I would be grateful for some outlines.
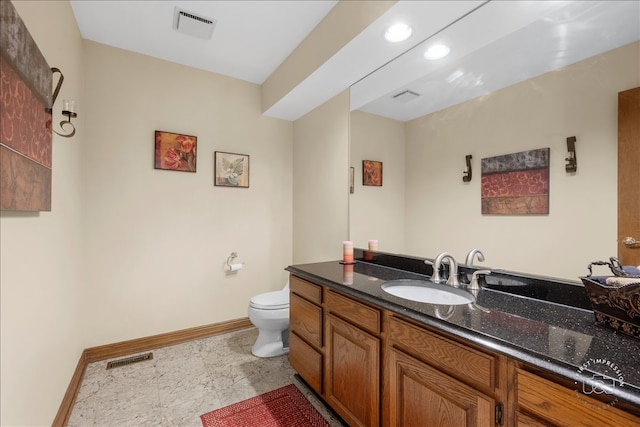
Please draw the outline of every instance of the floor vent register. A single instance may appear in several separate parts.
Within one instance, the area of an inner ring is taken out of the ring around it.
[[[121,359],[108,362],[106,369],[110,369],[123,366],[141,362],[153,359],[153,352],[142,354],[129,357]]]

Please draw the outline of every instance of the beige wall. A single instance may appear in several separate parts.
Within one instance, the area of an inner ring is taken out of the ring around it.
[[[350,116],[351,140],[351,151],[350,164],[354,169],[354,193],[349,196],[350,228],[350,237],[356,247],[367,248],[368,240],[376,238],[379,242],[379,250],[384,252],[403,253],[405,249],[404,241],[405,237],[405,126],[403,122],[378,116],[360,111],[353,111]],[[362,186],[362,160],[383,161],[383,187]]]
[[[640,85],[640,42],[573,65],[563,71],[553,72],[407,123],[406,252],[431,258],[445,249],[462,261],[471,248],[482,248],[486,257],[486,265],[513,270],[574,279],[587,273],[586,265],[592,261],[616,255],[617,168],[617,92]],[[480,214],[480,162],[482,158],[550,146],[550,214],[542,216],[488,216]],[[566,137],[577,136],[577,174],[565,173]],[[466,154],[473,154],[473,180],[469,183],[461,182]]]
[[[258,293],[282,288],[286,280],[285,268],[292,260],[292,122],[261,116],[261,86],[85,41],[86,117],[83,199],[85,210],[85,275],[82,310],[85,344],[91,346],[167,332],[246,316],[249,298]],[[198,136],[197,173],[157,170],[153,166],[154,130],[160,130]],[[250,187],[246,189],[213,186],[214,150],[250,155]],[[237,262],[245,262],[245,269],[228,275],[223,265],[231,252],[238,252]]]
[[[14,5],[50,66],[60,68],[66,77],[55,107],[53,122],[58,124],[62,119],[60,112],[63,98],[76,99],[79,115],[76,122],[78,131],[74,138],[66,139],[53,134],[52,212],[31,213],[0,212],[0,384],[0,424],[4,426],[17,425],[33,426],[51,425],[85,344],[81,335],[79,314],[83,271],[82,253],[81,154],[86,142],[85,105],[83,93],[82,44],[69,3],[55,1],[13,1]]]
[[[188,328],[246,316],[250,296],[283,287],[287,276],[284,269],[292,260],[292,122],[262,117],[260,86],[81,40],[68,2],[15,2],[16,6],[50,65],[60,67],[66,76],[60,97],[77,99],[77,135],[70,140],[54,136],[52,212],[36,214],[1,212],[1,277],[2,425],[51,425],[83,348]],[[198,135],[197,173],[154,170],[153,165],[154,133],[155,129]],[[217,150],[250,155],[250,189],[213,187],[213,153]],[[246,267],[234,275],[225,274],[224,262],[233,250]],[[51,31],[51,22],[56,22],[56,31]]]
[[[348,238],[348,167],[349,145],[349,90],[343,92],[294,122],[293,173],[293,260],[294,264],[322,261],[341,258],[342,242]]]
[[[341,94],[294,123],[261,116],[261,91],[259,86],[81,40],[69,3],[65,1],[16,2],[16,6],[51,66],[61,67],[66,77],[61,97],[76,99],[78,133],[72,140],[54,137],[53,211],[39,215],[1,212],[2,369],[2,425],[48,425],[53,421],[83,348],[244,317],[250,296],[282,287],[286,279],[285,267],[293,262],[293,228],[297,230],[297,258],[308,262],[340,257],[340,242],[347,238],[349,109],[348,91]],[[197,174],[153,169],[153,134],[156,129],[199,136]],[[225,151],[250,155],[250,188],[246,190],[213,186],[213,151]],[[225,274],[224,262],[233,250],[246,267],[236,274]],[[297,198],[296,221],[293,216],[294,175]],[[293,147],[294,125],[298,146]],[[52,33],[50,22],[60,23]]]

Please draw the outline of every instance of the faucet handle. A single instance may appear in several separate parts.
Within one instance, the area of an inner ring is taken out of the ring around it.
[[[431,281],[438,283],[441,281],[439,270],[436,266],[434,261],[432,261],[425,259],[424,262],[427,265],[431,265],[433,273],[432,271]]]
[[[478,276],[481,275],[487,275],[491,274],[492,270],[476,270],[478,271],[473,272],[469,286],[469,289],[474,290],[479,290],[480,288],[478,282]]]

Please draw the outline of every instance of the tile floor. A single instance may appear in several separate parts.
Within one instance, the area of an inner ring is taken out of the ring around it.
[[[295,376],[286,356],[270,358],[257,358],[251,354],[251,348],[257,336],[255,327],[208,338],[153,350],[153,359],[106,370],[107,361],[92,363],[88,366],[68,424],[71,427],[100,426],[166,426],[203,427],[199,415],[292,383],[296,384],[332,426],[343,426],[341,422],[334,417]]]

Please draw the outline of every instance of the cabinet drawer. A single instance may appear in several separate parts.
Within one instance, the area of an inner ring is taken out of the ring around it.
[[[517,411],[516,416],[516,427],[546,427],[553,426],[550,424],[533,417],[523,413]]]
[[[327,300],[327,310],[348,321],[374,334],[379,335],[381,328],[381,312],[375,309],[332,291],[328,291],[326,296]]]
[[[517,400],[520,411],[524,410],[537,416],[546,421],[556,425],[569,426],[605,426],[628,427],[640,425],[640,419],[632,415],[582,394],[526,371],[519,368],[516,370],[517,384]]]
[[[439,336],[426,330],[394,317],[390,317],[387,335],[394,346],[402,349],[435,367],[468,384],[484,390],[491,390],[495,389],[496,367],[496,358],[492,356]]]
[[[292,292],[290,296],[290,329],[309,342],[321,349],[322,345],[323,317],[322,308],[300,297]]]
[[[308,282],[295,276],[291,275],[290,278],[290,291],[306,299],[319,305],[322,303],[322,287],[318,285]]]
[[[323,378],[323,355],[300,338],[294,332],[290,334],[290,346],[289,361],[291,366],[317,393],[322,394]]]

